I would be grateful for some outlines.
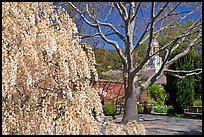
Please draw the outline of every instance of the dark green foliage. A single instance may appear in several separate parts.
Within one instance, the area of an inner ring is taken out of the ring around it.
[[[184,108],[186,108],[188,106],[193,106],[194,98],[194,93],[195,95],[194,88],[194,76],[189,76],[182,79],[172,76],[168,74],[167,77],[167,90],[170,94],[170,99],[172,107],[173,105],[174,111],[174,112],[179,114],[182,113],[183,113]],[[187,54],[187,55],[180,59],[170,67],[170,69],[177,70],[193,70],[194,68],[194,64],[193,49],[192,51]],[[181,74],[180,74],[178,75],[183,75]]]
[[[174,112],[173,107],[170,107],[167,111],[167,115],[172,115]]]
[[[193,77],[190,77],[186,78],[179,82],[179,80],[176,86],[177,90],[175,104],[173,105],[174,107],[175,112],[179,113],[183,113],[183,110],[188,106],[193,106],[194,96],[194,86],[193,81],[194,81]]]
[[[194,101],[194,98],[198,98],[202,95],[201,80],[201,75],[199,76],[193,75],[195,76],[190,76],[186,77],[183,79],[175,77],[169,74],[166,74],[167,78],[167,87],[166,91],[170,93],[170,97],[169,104],[173,106],[175,114],[176,113],[183,113],[183,109],[188,106],[192,106]],[[188,54],[178,60],[173,64],[169,67],[169,69],[176,70],[193,70],[197,68],[201,68],[202,64],[201,55],[199,52],[195,52],[195,49],[200,47],[198,46],[199,47],[192,48]],[[184,30],[189,26],[195,22],[192,21],[188,21],[186,22],[180,26],[178,26],[178,29],[169,33],[172,35],[166,35],[168,36],[163,35],[163,37],[160,37],[159,42],[163,43],[163,45],[164,45],[174,37],[180,35],[182,31],[183,30]],[[184,42],[175,50],[170,58],[172,58],[176,55],[183,51],[189,44],[189,40],[193,39],[197,36],[193,34],[193,35],[188,36]],[[182,73],[176,73],[181,76],[185,74]]]
[[[194,76],[195,80],[195,86],[194,84],[195,92],[195,99],[201,99],[202,101],[202,74],[198,74],[200,75],[196,75]],[[202,68],[202,54],[198,52],[199,53],[195,53],[194,58],[195,61],[194,62],[195,68]]]
[[[190,119],[200,118],[200,116],[198,115],[184,114],[185,113],[181,114],[180,114],[172,112],[173,113],[166,114],[172,117],[186,118],[192,118]]]
[[[195,92],[195,99],[197,99],[201,98],[202,101],[202,74],[198,74],[200,75],[196,75],[194,76],[195,80],[195,86],[194,84]]]
[[[103,108],[103,110],[104,114],[108,116],[112,116],[116,115],[117,109],[115,105],[111,104],[105,104]]]

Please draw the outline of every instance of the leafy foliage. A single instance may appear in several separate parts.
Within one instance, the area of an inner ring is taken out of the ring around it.
[[[172,106],[160,105],[162,106],[152,106],[151,108],[154,112],[161,113],[167,113],[168,110],[172,108]]]
[[[159,85],[155,84],[152,84],[147,90],[147,96],[153,98],[154,98],[154,100],[160,104],[162,103],[164,98],[164,94],[165,90],[161,89]]]
[[[103,111],[105,115],[110,116],[114,116],[116,113],[117,109],[115,105],[113,104],[105,104],[103,108]]]
[[[202,106],[202,100],[196,100],[193,102],[193,106]]]
[[[184,77],[186,78],[182,79],[168,75],[167,76],[167,89],[170,93],[170,97],[171,103],[176,113],[183,113],[183,109],[188,106],[192,106],[194,101],[194,93],[195,95],[194,88],[194,76]],[[170,69],[179,70],[190,70],[194,69],[194,63],[193,50],[186,55],[186,56],[180,59],[174,64],[171,67],[170,65]],[[181,73],[180,75],[182,75]]]
[[[182,79],[175,77],[169,74],[166,74],[167,78],[167,90],[170,94],[170,103],[173,107],[175,113],[183,113],[183,109],[188,106],[192,106],[194,101],[195,91],[196,93],[196,98],[198,98],[201,94],[202,93],[201,88],[201,75],[199,76],[189,76]],[[199,47],[195,47],[190,50],[187,55],[186,55],[178,60],[168,68],[175,70],[192,70],[196,68],[201,67],[202,62],[201,58],[201,54],[199,52],[195,52],[196,48],[198,48]],[[177,30],[171,32],[169,31],[171,35],[160,37],[160,41],[164,43],[164,44],[169,42],[168,41],[177,35],[181,34],[182,33],[180,32],[189,26],[194,23],[194,22],[190,20],[179,26]],[[195,38],[195,34],[187,37],[185,41],[174,51],[171,57],[172,58],[182,51],[183,51],[185,47],[190,43],[187,42],[191,39]],[[184,74],[180,73],[176,73],[181,76]]]
[[[137,104],[137,107],[138,113],[142,113],[142,105],[141,104]]]
[[[194,76],[195,82],[194,86],[195,90],[195,99],[201,99],[202,101],[202,74],[198,74],[200,75],[196,75]],[[194,56],[194,64],[195,66],[193,67],[197,68],[201,68],[202,66],[202,54],[200,53],[195,53]]]

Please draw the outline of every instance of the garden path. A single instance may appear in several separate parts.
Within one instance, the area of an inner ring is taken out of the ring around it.
[[[198,119],[182,118],[168,116],[162,115],[143,114],[142,114],[139,114],[139,119],[140,121],[144,126],[146,130],[146,135],[202,135],[202,119]],[[119,122],[122,120],[122,116],[116,116],[115,122]],[[110,120],[113,117],[107,116],[105,118]]]

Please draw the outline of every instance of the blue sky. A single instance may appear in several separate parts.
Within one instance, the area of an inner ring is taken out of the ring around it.
[[[142,27],[145,23],[146,25],[148,20],[147,20],[143,22],[142,23],[143,19],[148,19],[150,16],[150,12],[151,8],[144,7],[143,14],[139,9],[138,16],[139,21],[136,27],[138,29],[136,34],[138,37],[141,36],[142,32],[144,31],[144,27]],[[115,25],[119,25],[123,24],[123,22],[120,17],[119,13],[114,10],[110,17],[108,18],[106,22],[112,23],[115,27]],[[195,7],[187,6],[179,6],[177,9],[178,12],[187,11],[191,11],[192,9],[198,6],[202,6],[202,2],[198,3],[197,2],[196,4]],[[186,22],[188,20],[195,20],[199,18],[202,13],[201,8],[199,11],[194,14],[193,14],[181,22],[182,23]],[[107,37],[109,38],[109,39],[117,41],[120,46],[124,46],[124,42],[119,39],[116,35],[112,35]],[[108,13],[109,9],[103,9],[101,13],[100,11],[99,17],[103,19]],[[94,34],[95,30],[96,29],[90,28],[90,26],[85,23],[83,23],[83,26],[89,30],[93,31]],[[107,43],[106,43],[104,48],[109,49],[115,49],[113,46]],[[99,40],[98,47],[102,46],[104,42],[103,40],[99,38]],[[117,27],[117,28],[123,35],[123,37],[125,33],[124,29]],[[107,31],[108,30],[104,27],[101,28],[103,32]],[[195,3],[191,2],[188,2],[189,6],[191,4],[195,4]],[[136,37],[134,40],[134,43],[138,42],[137,41]],[[165,2],[163,3],[160,2],[159,4],[165,4]],[[172,4],[176,4],[174,1]],[[159,9],[155,10],[158,11]],[[141,16],[144,15],[144,17]],[[150,2],[149,4],[151,4]],[[77,16],[79,16],[78,14]]]

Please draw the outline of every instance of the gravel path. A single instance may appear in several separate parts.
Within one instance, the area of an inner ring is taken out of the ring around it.
[[[180,118],[167,116],[161,115],[142,114],[139,114],[140,118],[140,121],[144,126],[146,130],[146,135],[202,135],[202,120],[200,119],[196,119]],[[115,122],[120,122],[122,118],[121,116],[116,116]],[[112,117],[106,117],[106,119],[112,119]]]

